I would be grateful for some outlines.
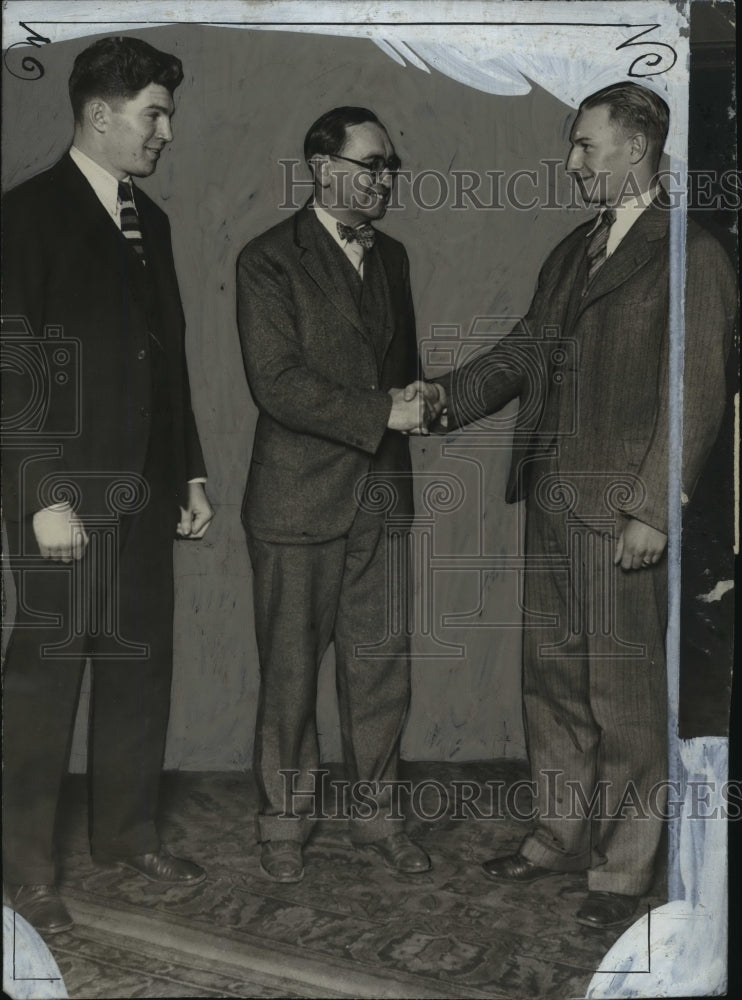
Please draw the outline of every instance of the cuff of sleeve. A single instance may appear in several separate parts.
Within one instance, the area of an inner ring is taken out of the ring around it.
[[[348,442],[373,456],[377,452],[388,429],[388,425],[393,403],[391,396],[387,393],[380,391],[369,393],[368,404],[365,408],[364,425],[359,436]]]

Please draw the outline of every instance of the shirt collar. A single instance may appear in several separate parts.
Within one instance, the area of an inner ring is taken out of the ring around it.
[[[110,215],[116,218],[118,211],[118,187],[119,181],[107,170],[74,145],[70,149],[70,157],[83,174],[99,199]],[[123,180],[130,184],[131,177],[127,175]]]
[[[661,190],[659,186],[655,186],[647,191],[625,200],[620,204],[612,207],[616,217],[610,228],[606,249],[607,255],[611,255],[641,215],[649,206]],[[606,206],[603,205],[590,230],[589,235],[596,230],[606,210]]]
[[[362,256],[363,250],[358,243],[351,243],[339,235],[338,228],[338,220],[335,218],[321,206],[314,202],[309,206],[314,209],[315,214],[318,220],[330,234],[343,250],[351,249],[354,251],[359,250]],[[358,224],[363,226],[363,223]]]
[[[655,186],[647,191],[623,201],[617,205],[611,206],[616,215],[617,222],[623,216],[634,214],[639,214],[645,210],[653,201],[661,190],[659,186]],[[600,212],[595,222],[600,220],[608,206],[601,206]]]

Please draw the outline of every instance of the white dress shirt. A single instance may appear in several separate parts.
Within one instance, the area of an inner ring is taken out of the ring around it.
[[[103,206],[120,229],[120,204],[118,198],[118,179],[97,163],[73,145],[70,149],[70,157],[83,174]],[[131,177],[127,176],[123,180],[128,183]]]
[[[616,206],[612,206],[616,216],[614,223],[610,227],[606,248],[606,258],[611,256],[637,220],[646,209],[658,193],[659,189],[655,188],[638,196],[629,199]],[[589,235],[596,230],[607,207],[603,206]]]
[[[317,218],[341,249],[359,275],[363,278],[363,265],[365,250],[359,243],[343,239],[338,232],[338,220],[333,217],[322,207],[315,203],[311,206],[314,210]]]

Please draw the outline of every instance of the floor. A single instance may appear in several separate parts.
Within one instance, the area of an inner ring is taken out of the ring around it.
[[[593,972],[619,932],[595,932],[579,927],[573,919],[586,888],[583,874],[548,879],[526,888],[496,884],[482,875],[479,866],[484,859],[517,846],[526,826],[496,807],[491,788],[511,789],[526,775],[520,762],[484,764],[406,764],[404,775],[416,788],[416,810],[430,818],[410,820],[408,830],[433,858],[433,871],[420,876],[395,876],[377,859],[352,847],[342,818],[320,822],[305,853],[306,876],[298,885],[278,885],[261,876],[254,834],[255,787],[249,775],[238,773],[171,773],[164,777],[161,829],[171,852],[199,861],[209,870],[207,881],[188,890],[159,889],[133,875],[94,866],[87,852],[85,782],[78,775],[67,780],[60,817],[62,892],[77,923],[72,931],[49,939],[70,997],[458,997],[565,1000],[584,996]],[[663,873],[659,873],[652,896],[642,900],[642,908],[663,903]],[[481,793],[473,809],[462,805],[462,799]],[[527,805],[522,796],[511,800],[517,809]]]

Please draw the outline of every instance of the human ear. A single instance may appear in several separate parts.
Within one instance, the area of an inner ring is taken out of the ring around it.
[[[85,109],[85,116],[86,120],[93,129],[99,133],[103,133],[107,130],[111,115],[111,109],[108,103],[99,98],[95,98],[88,102]]]
[[[648,145],[646,136],[642,133],[637,133],[628,139],[629,145],[630,163],[635,164],[643,160],[647,152]]]

